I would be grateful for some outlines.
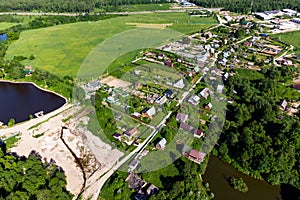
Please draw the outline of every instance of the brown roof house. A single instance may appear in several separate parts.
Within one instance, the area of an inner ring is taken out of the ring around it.
[[[183,113],[177,113],[176,118],[177,121],[182,122],[186,122],[187,118],[188,120],[188,115]]]
[[[147,182],[142,179],[136,174],[130,173],[128,177],[127,177],[125,181],[128,182],[130,190],[131,189],[135,189],[133,190],[138,191],[142,188],[147,185]]]
[[[203,135],[203,130],[199,129],[196,129],[194,132],[194,137],[199,138],[201,138]]]
[[[138,132],[136,127],[134,127],[124,132],[125,135],[129,137],[132,137],[136,135],[137,133]]]
[[[201,163],[204,159],[206,155],[205,153],[197,151],[198,150],[193,149],[192,148],[186,156],[191,160],[197,163]]]
[[[185,131],[189,131],[193,128],[191,126],[182,122],[181,121],[179,128],[180,129]]]

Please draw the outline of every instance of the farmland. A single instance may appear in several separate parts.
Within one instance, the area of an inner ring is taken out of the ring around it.
[[[131,29],[135,29],[137,25],[126,25],[126,23],[145,24],[173,24],[165,29],[177,31],[180,33],[185,33],[195,32],[201,29],[209,27],[216,23],[216,20],[210,17],[206,18],[191,18],[185,13],[154,13],[152,14],[146,14],[125,16],[92,22],[84,22],[61,25],[22,32],[19,40],[11,44],[7,52],[7,57],[10,58],[21,55],[28,57],[34,54],[35,60],[30,60],[28,59],[23,61],[24,64],[50,71],[55,74],[60,76],[69,75],[76,75],[77,71],[85,59],[95,47],[105,40],[117,34]],[[146,35],[150,40],[152,36],[155,40],[155,34],[151,33],[154,30],[158,32],[162,29],[149,29]],[[168,39],[166,34],[163,39]],[[98,68],[107,67],[107,65]],[[110,64],[111,59],[107,64]],[[173,36],[170,34],[169,38]]]
[[[300,40],[296,38],[300,38],[300,31],[296,31],[294,32],[289,32],[276,35],[274,35],[274,36],[282,41],[290,44],[296,47],[297,49],[297,53],[300,53]]]

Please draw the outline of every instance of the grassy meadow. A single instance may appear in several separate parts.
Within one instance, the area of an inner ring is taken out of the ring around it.
[[[115,39],[112,43],[106,42],[105,46],[119,47],[120,51],[116,53],[114,48],[106,49],[108,51],[114,51],[101,56],[103,49],[95,48],[105,40],[125,31],[134,29],[138,29],[138,24],[149,24],[150,28],[152,24],[172,24],[164,31],[161,29],[155,29],[143,28],[142,35],[136,35],[144,43],[150,43],[158,45],[161,40],[176,36],[180,33],[185,34],[198,31],[216,24],[216,20],[210,17],[206,18],[190,18],[187,13],[153,13],[151,14],[144,14],[124,16],[93,22],[83,22],[61,25],[33,30],[28,30],[21,33],[19,40],[11,44],[7,52],[7,58],[20,55],[28,57],[32,55],[36,56],[34,60],[24,60],[23,64],[29,65],[49,71],[59,76],[70,75],[75,76],[81,65],[86,66],[88,62],[84,62],[87,56],[92,55],[94,61],[89,61],[89,65],[98,65],[99,59],[94,59],[100,57],[102,63],[94,68],[86,71],[92,72],[96,69],[99,69],[99,73],[104,69],[117,57],[132,49],[126,49],[126,51],[122,51],[122,42],[126,41],[126,43],[135,42],[135,50],[137,41],[133,35],[129,39],[124,36],[120,36],[117,42]],[[156,34],[164,35],[160,38],[156,38]]]
[[[0,30],[5,30],[18,24],[16,23],[4,22],[0,22]]]
[[[287,43],[292,45],[296,47],[297,49],[297,53],[300,53],[300,31],[296,31],[294,32],[290,32],[279,34],[273,35],[273,37],[275,37],[280,40]]]

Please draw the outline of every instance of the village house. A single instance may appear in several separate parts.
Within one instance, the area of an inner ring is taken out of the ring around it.
[[[273,45],[266,44],[261,52],[272,55],[276,55],[280,53],[283,49],[281,47]]]
[[[183,89],[185,86],[183,79],[179,79],[181,80],[176,81],[173,85],[175,88]]]
[[[213,106],[211,103],[208,103],[205,107],[206,110],[211,110]]]
[[[173,90],[169,89],[167,89],[164,93],[164,95],[168,98],[174,98],[175,95]]]
[[[252,42],[246,41],[245,43],[244,41],[244,46],[248,47],[252,47]]]
[[[133,159],[129,164],[128,167],[129,165],[129,171],[132,171],[136,169],[139,164],[139,161],[137,159]],[[133,185],[130,186],[135,187]]]
[[[201,138],[203,135],[203,130],[199,129],[196,129],[194,132],[194,137],[199,138]]]
[[[214,35],[210,32],[207,32],[202,35],[208,39],[212,38],[213,36]]]
[[[157,57],[157,58],[161,60],[167,57],[166,56],[166,55],[162,53],[159,53]]]
[[[217,92],[222,93],[224,88],[224,85],[218,85],[217,88]]]
[[[201,96],[205,99],[207,99],[210,94],[210,92],[209,88],[204,88],[200,93]]]
[[[181,122],[179,128],[180,129],[184,131],[189,131],[193,128],[191,126],[185,123]]]
[[[283,100],[280,104],[280,109],[284,111],[286,108],[288,104],[289,103],[285,100]]]
[[[130,173],[128,177],[124,180],[129,183],[129,188],[135,190],[135,191],[139,191],[139,190],[147,185],[147,182],[140,178],[137,174],[131,173]],[[136,162],[135,163],[139,161],[136,160],[132,160]]]
[[[188,115],[186,114],[181,113],[177,113],[176,118],[177,121],[180,122],[186,122],[187,118],[188,120]]]
[[[199,104],[200,100],[200,97],[196,95],[192,95],[194,96],[191,96],[188,100],[189,103],[195,106]]]
[[[122,135],[118,133],[114,133],[112,136],[116,139],[120,141],[121,141],[121,137]]]
[[[142,112],[142,116],[145,117],[152,119],[156,113],[156,111],[155,107],[150,107],[152,108],[147,108],[143,111]]]
[[[167,97],[165,96],[161,96],[159,97],[155,100],[156,105],[157,104],[162,105],[166,103],[167,101]]]
[[[141,70],[135,70],[134,73],[136,76],[140,76]]]
[[[203,161],[206,155],[205,153],[197,151],[198,150],[192,149],[186,154],[185,152],[185,156],[192,161],[193,161],[199,164]]]
[[[293,87],[295,89],[299,92],[300,92],[300,84],[294,84]]]
[[[118,121],[122,118],[122,115],[120,113],[116,113],[115,116],[115,120]]]
[[[133,87],[134,85],[134,89],[138,89],[137,90],[142,88],[143,85],[142,84],[138,82],[134,82]]]
[[[31,76],[34,71],[33,67],[31,66],[25,66],[24,72],[25,74],[25,76]]]
[[[160,150],[164,150],[166,146],[167,142],[165,138],[163,138],[156,144],[156,148]]]
[[[148,196],[157,194],[159,191],[159,190],[155,185],[151,184],[146,191],[146,193]]]
[[[155,103],[153,102],[160,96],[157,94],[148,94],[146,98],[147,103],[151,104]]]
[[[131,114],[132,117],[138,119],[140,118],[141,114],[137,112],[135,112]]]
[[[137,133],[138,132],[136,127],[134,127],[124,132],[124,136],[125,134],[126,136],[131,138],[132,137],[136,135]]]
[[[174,66],[174,65],[171,59],[166,59],[168,60],[165,60],[164,64],[169,67],[173,68]]]

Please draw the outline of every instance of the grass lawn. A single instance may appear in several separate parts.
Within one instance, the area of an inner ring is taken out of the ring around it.
[[[254,80],[261,79],[265,76],[264,75],[256,71],[247,69],[236,69],[237,72],[240,76],[249,80]]]
[[[14,23],[4,22],[0,22],[0,30],[5,30],[9,28],[18,24],[19,23]]]
[[[94,74],[96,72],[95,76],[101,74],[110,63],[120,56],[129,51],[137,49],[136,46],[140,46],[140,49],[149,46],[158,46],[164,41],[177,36],[182,33],[188,33],[197,31],[217,23],[212,17],[204,18],[189,18],[188,13],[154,13],[152,14],[146,14],[125,16],[102,20],[95,22],[82,22],[55,26],[51,27],[25,31],[21,33],[19,40],[10,45],[7,54],[8,59],[14,56],[22,55],[28,57],[33,54],[36,58],[32,61],[28,60],[23,61],[24,64],[43,69],[61,76],[68,75],[75,76],[82,63],[86,73]],[[136,25],[126,25],[126,23],[163,24],[173,24],[167,30],[157,29],[152,29],[144,28],[137,32],[129,32],[130,38],[127,34],[115,35],[131,29],[136,29]],[[101,42],[116,35],[117,39],[109,40],[104,43]],[[89,57],[88,62],[83,62],[88,55]]]
[[[6,148],[9,149],[15,146],[18,141],[20,140],[20,136],[18,135],[11,137],[5,140]]]
[[[282,41],[292,45],[296,47],[297,47],[297,53],[300,53],[300,39],[299,41],[300,35],[300,31],[296,31],[294,32],[290,32],[279,34],[278,34],[272,36]]]

